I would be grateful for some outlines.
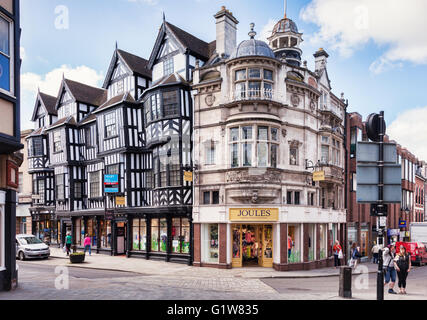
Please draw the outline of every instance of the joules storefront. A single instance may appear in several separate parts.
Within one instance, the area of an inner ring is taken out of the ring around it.
[[[200,208],[202,212],[194,212],[194,218],[199,223],[194,222],[194,265],[199,266],[223,268],[257,267],[273,268],[280,271],[301,270],[332,266],[333,262],[332,248],[334,240],[343,238],[344,225],[341,217],[330,217],[336,222],[329,222],[317,220],[307,221],[308,213],[300,212],[300,208],[289,208],[279,207],[277,208],[227,208],[225,212],[220,210],[213,210],[209,208]],[[214,222],[214,216],[223,220]],[[300,216],[299,222],[294,218]],[[202,216],[204,221],[199,221]]]

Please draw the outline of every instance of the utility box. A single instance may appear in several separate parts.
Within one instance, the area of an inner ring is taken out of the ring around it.
[[[340,268],[339,290],[339,296],[345,298],[352,298],[352,268],[347,266],[345,266]]]

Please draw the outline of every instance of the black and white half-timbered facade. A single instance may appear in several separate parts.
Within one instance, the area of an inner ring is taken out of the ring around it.
[[[30,210],[32,217],[32,229],[34,234],[39,238],[50,243],[58,243],[58,224],[55,214],[54,170],[50,167],[49,158],[49,141],[46,128],[50,126],[57,121],[57,111],[55,110],[56,98],[38,91],[38,93],[32,119],[35,125],[35,130],[27,137],[28,145],[28,170],[32,177],[32,206]]]
[[[186,172],[193,171],[194,163],[192,157],[193,145],[192,141],[193,123],[192,70],[208,62],[215,49],[215,42],[207,43],[163,20],[149,61],[121,50],[116,47],[102,88],[95,88],[66,79],[62,79],[61,88],[51,107],[56,118],[41,119],[43,112],[39,110],[44,101],[43,95],[39,94],[33,120],[43,136],[43,157],[33,161],[43,164],[44,179],[50,178],[49,188],[53,189],[54,199],[47,198],[57,224],[59,242],[63,245],[66,233],[70,232],[77,248],[82,247],[85,233],[92,237],[92,246],[99,252],[188,263],[193,262],[192,227],[193,183],[183,177]],[[105,178],[118,175],[117,188],[105,188]],[[39,188],[34,188],[34,199],[38,198]]]

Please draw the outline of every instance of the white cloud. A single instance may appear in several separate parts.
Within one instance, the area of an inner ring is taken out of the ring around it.
[[[300,16],[303,21],[315,23],[320,27],[319,31],[310,37],[312,44],[324,46],[328,42],[333,50],[338,50],[342,56],[347,57],[371,41],[386,48],[386,52],[372,63],[370,70],[375,73],[382,72],[390,68],[399,66],[399,62],[406,61],[418,64],[427,64],[427,24],[425,17],[427,10],[427,0],[413,0],[404,2],[399,0],[313,0],[306,7],[301,10]]]
[[[279,20],[270,18],[266,25],[264,26],[258,36],[258,39],[264,41],[268,43],[268,39],[272,34],[273,29],[275,25],[278,21]]]
[[[422,107],[420,108],[411,109],[400,114],[398,116],[387,128],[387,133],[392,140],[394,140],[403,147],[408,149],[412,153],[420,160],[427,160],[427,127],[425,123],[427,118],[427,107]]]
[[[31,73],[24,73],[21,77],[21,115],[22,129],[30,128],[33,126],[30,120],[33,111],[36,95],[40,87],[40,91],[53,96],[57,97],[63,75],[68,79],[80,82],[89,85],[98,87],[102,85],[102,81],[104,80],[104,76],[102,72],[98,72],[86,66],[79,66],[75,68],[67,65],[62,65],[62,66],[42,75]]]

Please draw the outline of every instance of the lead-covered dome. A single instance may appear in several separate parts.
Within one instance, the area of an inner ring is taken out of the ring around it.
[[[234,51],[230,57],[231,59],[249,56],[262,56],[271,58],[275,58],[275,54],[268,44],[263,41],[259,40],[255,40],[256,32],[254,31],[255,23],[250,23],[251,30],[249,33],[250,39],[241,42]]]
[[[288,18],[284,18],[277,23],[274,28],[272,34],[289,32],[298,33],[298,28],[295,22]]]

